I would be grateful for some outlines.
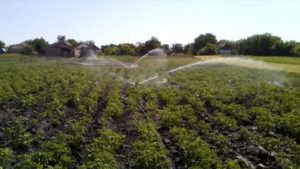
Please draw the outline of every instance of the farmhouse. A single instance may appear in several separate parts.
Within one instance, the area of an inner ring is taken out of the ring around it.
[[[219,45],[217,50],[217,54],[226,55],[231,55],[232,53],[232,48],[227,44],[222,44],[220,45]]]
[[[58,41],[56,43],[52,44],[47,48],[45,50],[45,55],[48,56],[58,56],[67,57],[71,57],[75,56],[75,50],[71,44],[66,41],[65,36],[58,36]]]
[[[75,48],[75,55],[80,57],[84,57],[97,56],[100,52],[100,48],[99,48],[93,43],[88,42],[86,43],[81,44]]]
[[[8,53],[22,53],[27,45],[29,45],[25,42],[22,43],[9,46],[8,51]]]

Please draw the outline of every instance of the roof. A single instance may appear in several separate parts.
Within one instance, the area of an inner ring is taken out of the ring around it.
[[[70,49],[70,50],[75,48],[68,42],[64,41],[60,41],[55,43],[54,43],[50,45],[51,48],[55,48],[56,47]]]
[[[23,42],[23,43],[11,45],[10,48],[18,49],[23,48],[28,44],[25,42]]]

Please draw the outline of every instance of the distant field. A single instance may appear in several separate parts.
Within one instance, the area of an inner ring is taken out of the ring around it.
[[[255,60],[259,60],[272,63],[287,64],[289,64],[300,65],[300,57],[286,57],[272,56],[268,57],[270,56],[251,56],[253,57],[249,57]]]

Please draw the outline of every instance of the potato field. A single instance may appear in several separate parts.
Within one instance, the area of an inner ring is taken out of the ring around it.
[[[168,58],[163,62],[152,61],[150,57],[144,61],[137,68],[127,69],[120,66],[88,66],[73,64],[77,59],[54,59],[14,55],[1,55],[0,63],[0,168],[33,169],[138,169],[249,169],[255,168],[262,169],[296,169],[300,167],[300,74],[296,73],[234,66],[221,63],[195,66],[175,72],[165,73],[176,67],[195,62],[195,58]],[[137,83],[155,75],[158,78],[143,84]],[[125,56],[122,61],[133,59]]]

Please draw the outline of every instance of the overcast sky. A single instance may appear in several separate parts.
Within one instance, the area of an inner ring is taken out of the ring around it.
[[[77,40],[94,40],[97,45],[101,45],[111,43],[122,43],[127,42],[134,43],[148,40],[151,36],[155,36],[163,43],[171,44],[177,42],[185,44],[192,42],[194,38],[200,34],[209,32],[215,34],[218,39],[222,39],[237,40],[255,34],[268,32],[281,37],[285,40],[295,40],[300,41],[300,0],[194,0],[0,0],[0,14],[1,18],[0,27],[0,39],[7,44],[13,44],[37,37],[43,37],[51,43],[55,41],[58,35],[66,35],[67,38],[73,38]]]

